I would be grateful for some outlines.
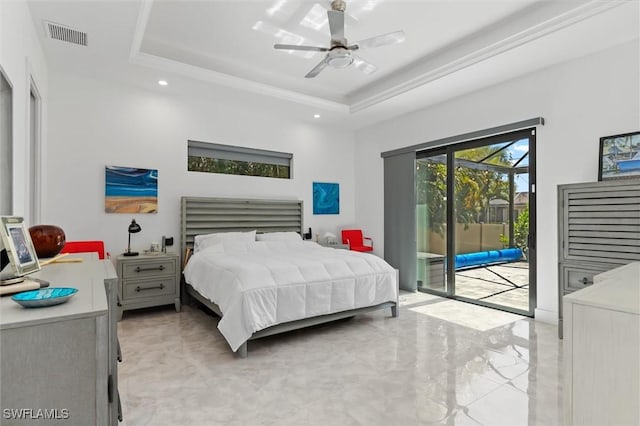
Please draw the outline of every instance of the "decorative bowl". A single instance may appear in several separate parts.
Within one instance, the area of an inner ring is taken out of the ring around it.
[[[36,225],[29,228],[29,232],[38,258],[48,258],[56,256],[63,249],[66,239],[64,231],[60,227],[53,225]]]
[[[26,308],[35,308],[55,305],[63,303],[69,300],[74,294],[78,292],[77,288],[57,287],[51,287],[43,289],[34,290],[18,293],[11,297],[12,300]]]

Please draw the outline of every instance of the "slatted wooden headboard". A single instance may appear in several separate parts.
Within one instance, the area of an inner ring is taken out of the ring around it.
[[[187,248],[192,249],[195,235],[223,232],[251,231],[256,229],[258,233],[265,232],[278,232],[293,231],[303,233],[303,202],[299,200],[271,200],[227,198],[189,197],[181,197],[181,252],[183,257]]]

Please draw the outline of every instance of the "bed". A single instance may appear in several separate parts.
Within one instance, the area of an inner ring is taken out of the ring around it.
[[[349,317],[379,309],[390,308],[393,318],[398,315],[398,272],[375,255],[323,247],[314,242],[302,240],[302,200],[271,200],[183,197],[181,201],[181,247],[183,255],[185,296],[195,299],[221,317],[218,327],[232,350],[242,357],[247,357],[247,341],[262,337]]]

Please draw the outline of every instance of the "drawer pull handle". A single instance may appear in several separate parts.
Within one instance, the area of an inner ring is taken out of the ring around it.
[[[164,284],[161,283],[159,286],[145,287],[143,287],[137,286],[135,290],[136,292],[140,292],[146,290],[159,289],[161,290],[165,288]]]
[[[143,268],[139,267],[139,266],[135,268],[135,272],[153,271],[157,270],[162,271],[165,269],[163,265],[158,266],[160,267]]]
[[[584,279],[579,280],[579,282],[585,285],[589,284],[593,284],[593,280],[590,280],[586,277],[582,278]]]

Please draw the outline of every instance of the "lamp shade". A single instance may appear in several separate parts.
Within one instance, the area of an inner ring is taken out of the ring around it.
[[[132,219],[132,221],[128,228],[128,232],[131,233],[137,233],[141,231],[142,229],[140,225],[134,220],[136,219]]]
[[[327,244],[332,244],[336,243],[336,239],[337,239],[336,235],[330,232],[326,232],[324,235],[324,238]]]

